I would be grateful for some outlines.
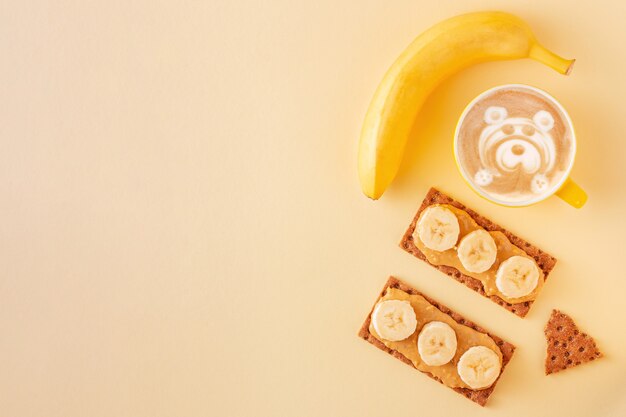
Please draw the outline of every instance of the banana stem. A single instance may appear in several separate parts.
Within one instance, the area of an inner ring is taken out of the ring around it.
[[[551,67],[560,73],[568,76],[572,70],[575,60],[575,59],[568,60],[552,52],[536,42],[531,48],[529,54],[529,58],[536,60]]]

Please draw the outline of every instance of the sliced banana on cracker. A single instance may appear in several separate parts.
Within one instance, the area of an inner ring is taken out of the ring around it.
[[[386,300],[377,304],[372,314],[372,324],[375,330],[381,338],[390,341],[400,341],[405,339],[412,335],[415,331],[417,326],[417,321],[415,312],[409,301],[397,300]]]
[[[496,259],[497,251],[497,246],[492,236],[486,231],[482,229],[478,229],[468,234],[462,238],[457,251],[459,260],[467,271],[474,273],[481,273],[490,269]]]
[[[496,285],[499,291],[505,296],[511,298],[517,298],[526,296],[531,293],[537,287],[539,279],[540,273],[539,269],[535,262],[531,259],[523,256],[512,256],[500,264],[496,276]]]
[[[473,389],[482,389],[491,386],[499,376],[501,368],[501,363],[498,354],[492,350],[484,346],[474,346],[469,349],[461,356],[457,365],[457,370],[461,380]]]
[[[431,321],[423,326],[418,337],[417,344],[419,354],[422,360],[426,365],[433,366],[440,366],[450,362],[456,353],[457,347],[457,339],[456,334],[452,327],[446,323],[439,321]]]
[[[418,237],[424,244],[428,248],[437,251],[444,251],[452,248],[456,245],[460,232],[460,228],[458,220],[455,214],[447,208],[438,205],[434,205],[425,209],[419,218],[416,229]]]

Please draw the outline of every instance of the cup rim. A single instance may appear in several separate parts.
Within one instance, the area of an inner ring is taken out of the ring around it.
[[[558,191],[569,178],[575,160],[577,149],[577,143],[575,130],[570,115],[559,101],[546,91],[532,85],[516,83],[504,84],[492,87],[484,91],[477,96],[466,105],[458,120],[455,130],[454,139],[454,156],[457,167],[466,183],[470,186],[471,189],[487,200],[500,205],[510,207],[524,207],[532,205],[542,201],[556,194]],[[542,96],[556,106],[562,114],[571,132],[572,146],[571,150],[572,154],[567,168],[564,174],[557,184],[548,192],[533,199],[520,202],[509,202],[492,197],[485,192],[476,187],[473,183],[467,176],[460,162],[458,155],[458,140],[461,125],[469,112],[477,102],[487,95],[496,91],[502,90],[509,88],[517,88],[530,90]]]

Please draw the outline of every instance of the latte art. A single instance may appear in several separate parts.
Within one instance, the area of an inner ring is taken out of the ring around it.
[[[481,169],[476,172],[474,180],[477,184],[484,187],[490,185],[495,177],[500,177],[519,170],[528,175],[534,174],[537,179],[545,179],[547,174],[554,166],[555,147],[554,141],[549,132],[554,127],[554,118],[549,112],[542,110],[536,113],[532,119],[520,117],[514,118],[507,118],[508,113],[505,107],[492,106],[486,109],[484,120],[488,125],[481,133],[478,144],[478,153],[481,163]],[[548,185],[545,181],[536,181],[530,180],[537,185],[530,190],[535,193],[542,193]]]
[[[457,129],[456,148],[458,159],[465,177],[479,189],[493,198],[508,203],[522,203],[552,192],[559,186],[572,156],[571,148],[572,134],[561,109],[533,90],[517,86],[493,92],[482,96],[470,106]]]

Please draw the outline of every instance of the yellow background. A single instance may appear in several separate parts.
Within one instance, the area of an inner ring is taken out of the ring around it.
[[[623,178],[626,150],[624,27],[625,2],[517,1],[235,1],[110,1],[3,2],[0,16],[0,414],[4,416],[275,416],[626,415],[626,360],[624,248],[626,196]],[[373,91],[390,63],[418,33],[440,20],[458,13],[491,8],[514,12],[529,22],[542,42],[564,56],[578,58],[573,74],[567,78],[533,61],[517,61],[481,64],[453,77],[434,93],[420,117],[399,176],[380,201],[371,202],[360,193],[356,172],[356,149],[360,125]],[[527,83],[546,89],[564,104],[573,118],[579,139],[579,153],[572,175],[589,193],[589,203],[578,212],[555,197],[527,209],[507,209],[483,201],[464,184],[452,158],[454,124],[466,103],[483,90],[502,83]],[[356,333],[389,274],[397,276],[519,346],[485,410],[357,338]],[[523,321],[396,247],[429,186],[438,187],[560,259],[538,302]],[[552,308],[563,309],[597,340],[606,359],[545,378],[543,327]]]

